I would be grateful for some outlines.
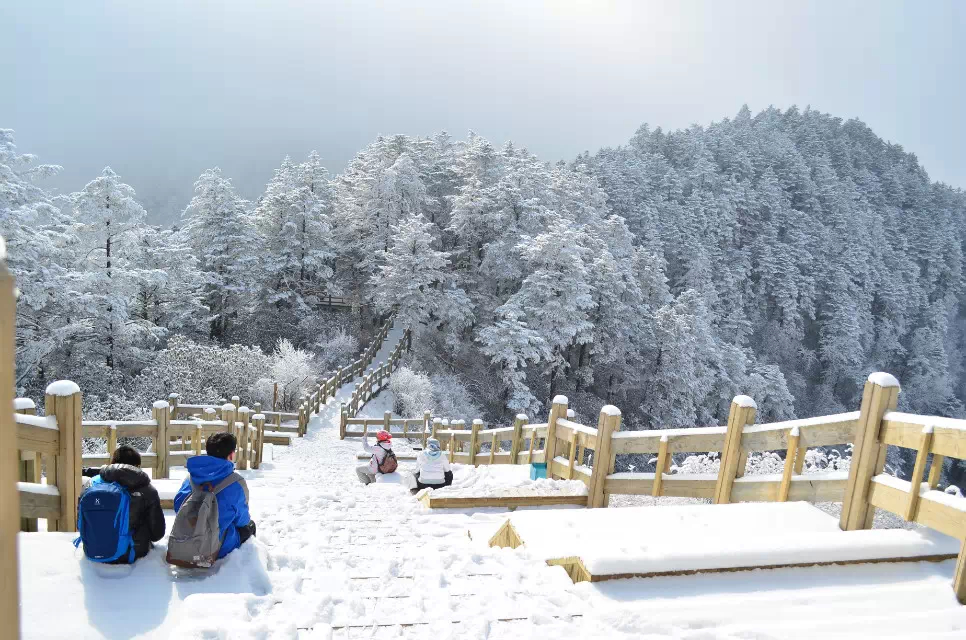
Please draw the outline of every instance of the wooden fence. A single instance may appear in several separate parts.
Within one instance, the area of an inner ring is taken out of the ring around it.
[[[385,362],[381,362],[358,382],[353,390],[348,402],[340,404],[340,439],[347,437],[361,437],[369,424],[383,424],[384,420],[376,419],[365,420],[356,418],[360,409],[376,395],[387,384],[392,373],[400,367],[402,355],[411,347],[411,330],[407,328]],[[360,376],[369,367],[381,345],[381,340],[370,345],[371,354],[367,352],[365,360],[357,361]],[[395,422],[406,431],[409,424],[424,423],[423,432],[427,423],[425,419],[413,419]],[[363,431],[351,431],[347,428],[351,425],[363,425]],[[384,336],[391,327],[391,320],[385,331]],[[390,419],[390,428],[394,422]]]
[[[606,507],[611,495],[619,494],[705,498],[717,504],[748,501],[777,501],[842,502],[841,530],[870,529],[876,507],[966,542],[966,500],[937,490],[944,458],[966,459],[966,420],[895,412],[899,383],[890,375],[876,372],[866,382],[859,411],[777,423],[755,424],[757,405],[747,396],[734,397],[726,426],[620,432],[621,412],[613,405],[602,408],[596,428],[574,422],[565,396],[554,397],[546,425],[527,425],[526,416],[518,416],[513,426],[484,429],[481,420],[475,420],[468,431],[461,420],[449,425],[433,419],[431,433],[445,445],[451,462],[479,465],[546,461],[548,477],[582,481],[588,488],[587,507]],[[849,471],[802,473],[808,448],[849,444],[854,447]],[[671,454],[720,452],[720,467],[716,474],[670,474]],[[911,482],[883,474],[888,444],[918,451]],[[782,474],[744,476],[749,453],[780,450],[785,454]],[[628,454],[656,454],[656,473],[615,473],[617,456]],[[959,555],[953,584],[958,600],[966,605],[966,543]],[[480,452],[480,445],[490,442],[489,452]],[[533,446],[541,438],[545,441],[542,450]],[[509,440],[508,451],[500,445]],[[529,439],[529,452],[522,450]]]
[[[45,398],[45,416],[37,417],[32,401],[18,398],[16,414],[16,450],[20,460],[20,482],[18,488],[22,531],[37,531],[36,518],[47,518],[49,531],[76,531],[76,503],[81,491],[81,467],[107,464],[116,449],[118,437],[146,437],[152,440],[151,452],[141,454],[142,468],[151,469],[153,478],[168,478],[171,466],[183,466],[189,457],[202,454],[205,439],[215,433],[231,431],[238,439],[235,467],[240,469],[257,468],[261,462],[265,418],[263,414],[253,414],[249,408],[227,403],[221,407],[219,419],[210,420],[174,420],[168,401],[161,400],[153,403],[151,420],[129,421],[83,421],[81,417],[82,395],[77,385],[69,381],[58,381],[48,386]],[[82,455],[82,438],[104,438],[107,443],[107,454]],[[45,468],[47,483],[42,485],[41,468]]]

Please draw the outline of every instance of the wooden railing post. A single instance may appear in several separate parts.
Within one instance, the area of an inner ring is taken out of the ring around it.
[[[547,436],[545,446],[545,461],[547,465],[547,477],[552,479],[552,461],[556,454],[556,423],[557,419],[566,417],[568,409],[568,400],[566,396],[558,395],[553,400],[547,423]]]
[[[595,442],[593,465],[590,484],[588,490],[588,508],[595,508],[606,507],[609,500],[605,491],[606,477],[614,472],[616,460],[616,454],[612,453],[612,435],[620,429],[622,414],[616,406],[606,405],[601,410],[599,417],[597,438]]]
[[[384,412],[383,424],[382,428],[389,433],[391,433],[391,422],[390,424],[392,413],[389,411]]]
[[[278,399],[278,382],[273,382],[273,393],[272,412],[277,411]]]
[[[470,462],[468,463],[476,466],[476,460],[479,443],[479,432],[483,427],[483,423],[481,419],[474,419],[471,425],[471,438],[469,446]]]
[[[235,424],[236,420],[235,408],[233,404],[227,403],[221,406],[221,419],[227,423],[226,431],[235,435],[237,442],[238,436]]]
[[[167,400],[158,400],[153,403],[152,412],[152,419],[156,421],[157,426],[156,449],[156,465],[155,469],[156,477],[161,478],[168,478],[168,464],[167,460],[170,441],[168,434],[168,429],[170,422],[170,406]]]
[[[193,450],[195,455],[201,455],[202,448],[203,432],[203,427],[200,423],[195,427],[195,431],[193,441]]]
[[[246,405],[238,408],[237,412],[239,425],[240,423],[238,449],[239,453],[236,457],[236,468],[247,471],[249,454],[248,455],[249,439],[250,417],[250,410]]]
[[[346,434],[347,424],[347,412],[345,403],[340,403],[340,424],[339,428],[340,434],[340,439],[344,439]]]
[[[423,449],[426,449],[426,444],[431,427],[432,423],[431,412],[427,410],[424,413],[422,429],[422,436],[421,441]]]
[[[54,462],[55,471],[52,475],[48,469],[48,478],[53,476],[60,495],[60,508],[61,518],[56,520],[52,528],[48,522],[48,529],[63,532],[76,532],[77,504],[81,488],[81,475],[82,395],[78,386],[70,381],[63,380],[52,383],[47,387],[45,397],[45,415],[56,417],[60,441],[58,453]]]
[[[754,424],[757,406],[753,399],[747,396],[739,395],[734,398],[731,403],[725,441],[721,454],[719,471],[715,488],[714,499],[714,504],[726,504],[730,502],[731,491],[742,459],[741,442],[744,426]]]
[[[168,397],[168,401],[170,410],[170,419],[175,420],[178,418],[177,412],[180,399],[180,395],[177,393],[170,393]]]
[[[257,413],[252,416],[252,423],[256,430],[255,439],[255,446],[253,455],[252,468],[257,469],[260,467],[262,461],[264,438],[265,415],[261,413]]]
[[[879,443],[878,436],[883,415],[896,407],[898,395],[900,389],[898,381],[888,373],[873,373],[869,377],[864,387],[859,419],[856,431],[847,485],[845,491],[840,519],[840,529],[845,530],[856,530],[870,527],[874,508],[868,502],[869,489],[872,477],[881,469],[880,462],[884,464],[885,446]]]
[[[231,403],[233,404],[236,411],[240,406],[240,397],[236,395],[231,397]]]
[[[440,427],[442,423],[442,419],[437,417],[438,418],[433,418],[432,423],[432,427],[431,436],[433,439],[437,439],[437,432]]]
[[[514,427],[511,444],[511,464],[518,464],[518,457],[522,446],[523,436],[522,434],[524,425],[527,424],[528,419],[525,414],[520,413],[516,415],[513,427]]]
[[[5,265],[6,252],[4,242],[0,236],[0,408],[0,486],[0,577],[0,618],[7,638],[19,638],[20,620],[19,602],[18,527],[20,520],[20,501],[16,483],[18,466],[17,429],[14,416],[15,358],[16,354],[15,331],[15,312],[16,304],[14,279]],[[80,423],[80,404],[76,421]]]
[[[656,498],[662,496],[664,474],[667,473],[670,464],[669,441],[668,435],[663,435],[660,440],[659,445],[658,459],[656,464],[654,480],[652,487],[652,497]]]
[[[21,451],[19,458],[19,481],[41,484],[42,458],[41,454],[29,451]],[[15,413],[25,415],[36,415],[36,406],[32,399],[26,398],[15,398],[14,403]],[[38,531],[36,518],[20,518],[20,530],[26,532],[34,532]]]

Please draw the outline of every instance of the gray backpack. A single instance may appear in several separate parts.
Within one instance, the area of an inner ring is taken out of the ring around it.
[[[216,495],[234,482],[240,482],[245,492],[247,502],[247,485],[241,476],[234,472],[213,487],[209,482],[200,486],[189,480],[192,492],[182,505],[177,514],[169,536],[166,561],[173,565],[189,568],[210,568],[215,561],[222,545],[219,528],[219,511]]]

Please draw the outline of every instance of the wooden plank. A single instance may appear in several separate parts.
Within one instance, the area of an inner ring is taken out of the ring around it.
[[[927,426],[922,429],[921,438],[916,459],[911,477],[910,488],[908,496],[908,501],[902,515],[906,521],[911,521],[914,517],[918,504],[923,477],[929,453],[930,446],[933,435],[932,427]]]
[[[778,494],[778,502],[787,502],[793,473],[795,465],[795,458],[798,453],[800,435],[797,426],[792,431],[788,438],[788,444],[781,483]]]
[[[953,587],[955,596],[960,604],[966,604],[966,540],[961,543],[961,550],[958,556],[956,567],[954,572]]]
[[[966,539],[966,513],[934,499],[927,493],[920,497],[913,521],[960,540]],[[900,515],[907,502],[907,491],[873,480],[868,495],[868,500],[871,505]]]
[[[823,502],[830,501],[841,501],[847,484],[847,479],[844,473],[840,479],[812,479],[809,475],[799,476],[792,476],[790,480],[787,499],[791,501]],[[781,484],[780,480],[757,480],[755,476],[750,476],[736,481],[732,489],[732,502],[778,501]]]
[[[28,491],[21,488],[18,491],[20,508],[19,506],[20,517],[27,518],[42,518],[52,520],[56,520],[60,518],[60,496],[56,494],[51,494]]]
[[[933,435],[930,453],[961,459],[966,459],[966,426],[959,427],[959,423],[966,425],[966,421],[930,416],[916,416],[889,411],[882,421],[882,426],[879,438],[882,443],[908,448],[918,448],[921,433],[923,426],[933,426]],[[922,425],[930,419],[937,420],[937,425]],[[904,420],[898,420],[893,416],[902,416]]]
[[[269,433],[265,433],[263,442],[278,446],[290,446],[291,442],[291,438],[286,436],[276,435],[272,435]]]
[[[586,506],[587,496],[518,496],[496,497],[491,496],[483,497],[434,497],[431,490],[423,501],[431,508],[468,508],[501,507],[540,506],[569,505],[575,505]]]
[[[936,489],[940,481],[944,461],[944,457],[934,453],[932,460],[927,481],[930,489]]]
[[[806,447],[831,446],[853,442],[859,418],[859,412],[844,413],[818,417],[755,425],[746,428],[743,433],[741,447],[749,451],[764,451],[787,450],[787,438],[793,428],[799,428],[800,444]]]
[[[54,455],[58,454],[60,443],[60,435],[59,430],[22,423],[16,423],[16,441],[11,450],[25,450]]]
[[[615,454],[650,453],[659,453],[660,439],[666,435],[669,439],[669,449],[670,453],[691,452],[702,452],[721,451],[724,445],[726,431],[726,427],[712,427],[708,428],[682,429],[672,429],[656,431],[626,432],[613,439],[612,449]]]
[[[874,564],[916,562],[943,562],[956,556],[949,554],[938,554],[936,555],[880,558],[857,560],[814,562],[790,563],[734,567],[654,572],[602,574],[590,574],[589,582],[600,582],[621,579],[638,579],[683,576],[703,574],[728,573],[773,569],[832,566],[843,566],[863,564]]]
[[[157,438],[158,429],[157,425],[153,424],[148,425],[140,424],[135,424],[137,425],[117,423],[118,437],[146,437]]]
[[[659,452],[653,484],[652,493],[652,497],[660,497],[662,492],[663,480],[666,468],[669,462],[668,439],[665,435],[660,441]]]
[[[662,496],[713,498],[716,479],[705,479],[683,478],[676,475],[671,475],[664,478],[662,484]],[[604,493],[609,494],[632,495],[651,495],[653,490],[653,474],[641,474],[642,478],[636,479],[606,477],[604,484]]]

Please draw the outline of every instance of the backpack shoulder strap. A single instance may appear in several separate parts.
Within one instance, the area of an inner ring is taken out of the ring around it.
[[[214,487],[213,492],[216,495],[224,489],[234,483],[239,483],[242,487],[247,504],[249,495],[248,490],[247,483],[244,478],[237,473],[233,472]]]

